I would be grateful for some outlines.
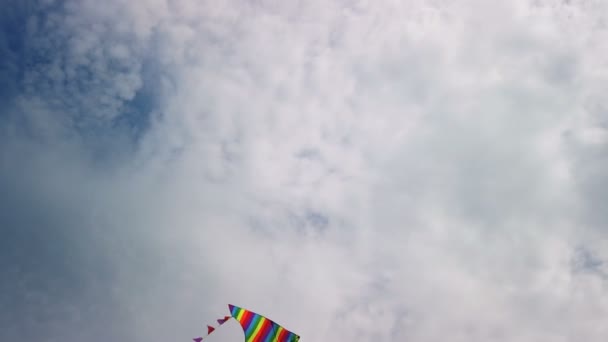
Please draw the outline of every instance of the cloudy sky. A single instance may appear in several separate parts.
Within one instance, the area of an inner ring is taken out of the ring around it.
[[[228,302],[263,313],[302,336],[302,341],[603,342],[608,334],[608,122],[608,2],[601,0],[360,0],[213,0],[1,0],[0,26],[0,341],[188,341],[205,332],[205,325],[226,314]],[[241,329],[233,320],[209,338],[210,342],[243,341]]]

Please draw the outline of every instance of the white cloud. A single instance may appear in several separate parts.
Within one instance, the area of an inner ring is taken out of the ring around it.
[[[311,341],[351,340],[456,341],[600,341],[606,334],[606,273],[579,270],[604,261],[602,242],[605,238],[605,105],[600,93],[605,87],[603,3],[599,1],[515,1],[511,2],[459,1],[260,2],[150,1],[69,2],[68,10],[48,20],[49,29],[31,19],[35,51],[49,51],[49,61],[28,71],[20,103],[33,131],[69,132],[45,135],[57,146],[30,145],[34,166],[27,174],[18,174],[25,162],[10,164],[23,150],[20,138],[1,150],[4,169],[12,172],[0,185],[46,177],[28,192],[60,200],[59,216],[85,211],[75,222],[97,240],[95,248],[114,275],[107,285],[127,323],[115,336],[154,341],[191,339],[233,303],[265,313]],[[155,74],[157,97],[150,127],[128,158],[100,168],[90,165],[87,147],[72,147],[79,139],[68,139],[77,120],[107,123],[126,115],[124,109],[143,87],[146,72]],[[240,335],[220,331],[208,340],[237,341]],[[589,251],[586,259],[581,259],[580,250]]]

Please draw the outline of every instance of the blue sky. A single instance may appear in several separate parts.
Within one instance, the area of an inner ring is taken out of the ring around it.
[[[204,332],[205,325],[226,314],[228,302],[265,313],[302,336],[302,341],[557,341],[602,341],[608,335],[606,202],[608,119],[604,90],[608,86],[606,8],[604,1],[519,0],[511,1],[262,1],[137,0],[4,1],[0,20],[0,304],[0,340],[88,341],[188,341]],[[217,342],[242,341],[238,325],[229,323],[208,339]]]

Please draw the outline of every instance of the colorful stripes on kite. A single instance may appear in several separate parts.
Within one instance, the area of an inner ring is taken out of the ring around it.
[[[269,319],[263,316],[242,308],[231,305],[230,304],[229,307],[231,314],[241,325],[245,334],[245,342],[299,342],[300,336],[291,332]]]

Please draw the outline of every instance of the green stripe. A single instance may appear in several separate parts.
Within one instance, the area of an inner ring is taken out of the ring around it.
[[[272,326],[272,333],[267,337],[270,337],[265,340],[269,342],[275,341],[280,329],[278,329],[279,326],[275,323],[273,321]]]
[[[256,315],[252,318],[251,323],[247,329],[246,333],[245,331],[246,338],[250,338],[255,330],[261,319],[261,316],[257,314],[253,314]]]

